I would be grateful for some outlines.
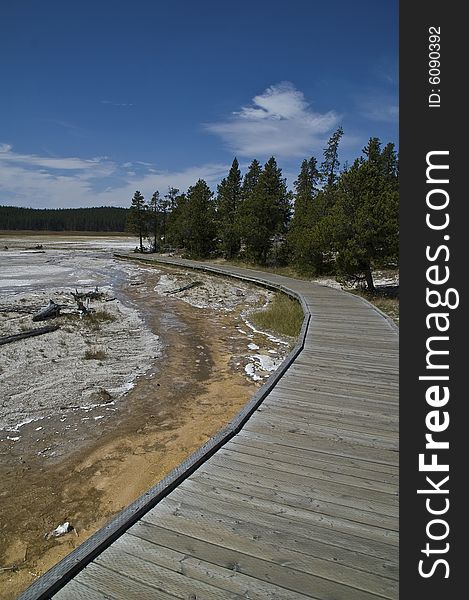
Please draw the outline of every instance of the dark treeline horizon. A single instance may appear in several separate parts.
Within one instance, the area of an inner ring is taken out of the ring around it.
[[[129,209],[125,208],[104,206],[98,207],[40,209],[0,205],[0,230],[15,231],[77,231],[100,232],[125,232]]]

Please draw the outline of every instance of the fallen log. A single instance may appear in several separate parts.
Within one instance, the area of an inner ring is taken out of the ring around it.
[[[48,306],[47,306],[35,315],[33,316],[32,321],[39,321],[57,317],[60,313],[61,306],[57,304],[52,300],[50,300]]]
[[[202,282],[198,281],[197,281],[174,290],[164,292],[168,295],[173,294],[188,290],[197,286],[202,285]]]
[[[0,337],[0,345],[4,345],[12,342],[31,337],[42,335],[51,332],[56,331],[60,327],[57,325],[53,326],[48,326],[31,330],[26,331],[21,333],[8,336],[4,336]]]

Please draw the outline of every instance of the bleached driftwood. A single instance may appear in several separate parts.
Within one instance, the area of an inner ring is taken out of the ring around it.
[[[8,336],[4,336],[0,337],[0,345],[4,345],[12,342],[31,337],[42,335],[51,332],[56,331],[60,327],[56,325],[54,326],[48,326],[27,331],[21,333]]]
[[[54,318],[60,315],[60,311],[61,307],[60,305],[55,303],[53,300],[49,300],[49,304],[35,315],[33,316],[32,321],[38,321],[45,320],[50,318]]]

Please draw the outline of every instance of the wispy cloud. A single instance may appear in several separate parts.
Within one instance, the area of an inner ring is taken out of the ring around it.
[[[380,122],[397,124],[399,119],[399,108],[396,97],[385,94],[376,94],[370,93],[365,96],[360,95],[356,99],[358,110],[362,116],[376,122]]]
[[[114,106],[117,107],[131,107],[135,105],[132,103],[121,103],[115,102],[108,100],[101,100],[101,104]]]
[[[20,206],[41,207],[80,207],[105,205],[128,206],[133,193],[138,188],[147,198],[157,189],[164,194],[170,185],[184,191],[200,178],[205,179],[212,188],[227,174],[230,164],[209,164],[190,167],[176,171],[162,170],[149,163],[137,161],[120,164],[106,157],[98,157],[87,159],[72,157],[52,157],[17,153],[9,144],[0,144],[0,203]]]
[[[112,167],[112,163],[107,163],[107,157],[97,157],[90,159],[84,159],[71,157],[63,158],[39,156],[34,154],[22,154],[13,152],[11,144],[0,144],[0,160],[3,163],[10,163],[22,165],[26,165],[30,167],[43,167],[49,169],[56,170],[93,171],[95,174],[98,170],[101,175],[109,172]]]
[[[225,120],[218,122],[205,124],[206,130],[221,137],[230,150],[241,156],[252,157],[264,157],[273,154],[278,157],[295,157],[308,155],[313,151],[322,149],[333,128],[339,124],[340,116],[333,110],[323,113],[314,112],[302,93],[289,81],[270,86],[262,93],[253,98],[251,104],[233,113]]]

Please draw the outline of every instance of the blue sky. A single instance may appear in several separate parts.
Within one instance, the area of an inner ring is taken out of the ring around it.
[[[203,0],[147,0],[20,1],[2,4],[0,31],[0,58],[2,89],[0,96],[0,204],[37,207],[127,206],[136,188],[148,198],[157,188],[164,194],[170,184],[184,190],[202,176],[214,190],[236,154],[244,170],[253,158],[263,161],[274,154],[292,186],[302,159],[314,155],[320,160],[326,141],[340,124],[345,130],[341,151],[341,162],[354,160],[371,136],[398,143],[398,0],[317,1],[313,0],[241,0],[234,2]]]

